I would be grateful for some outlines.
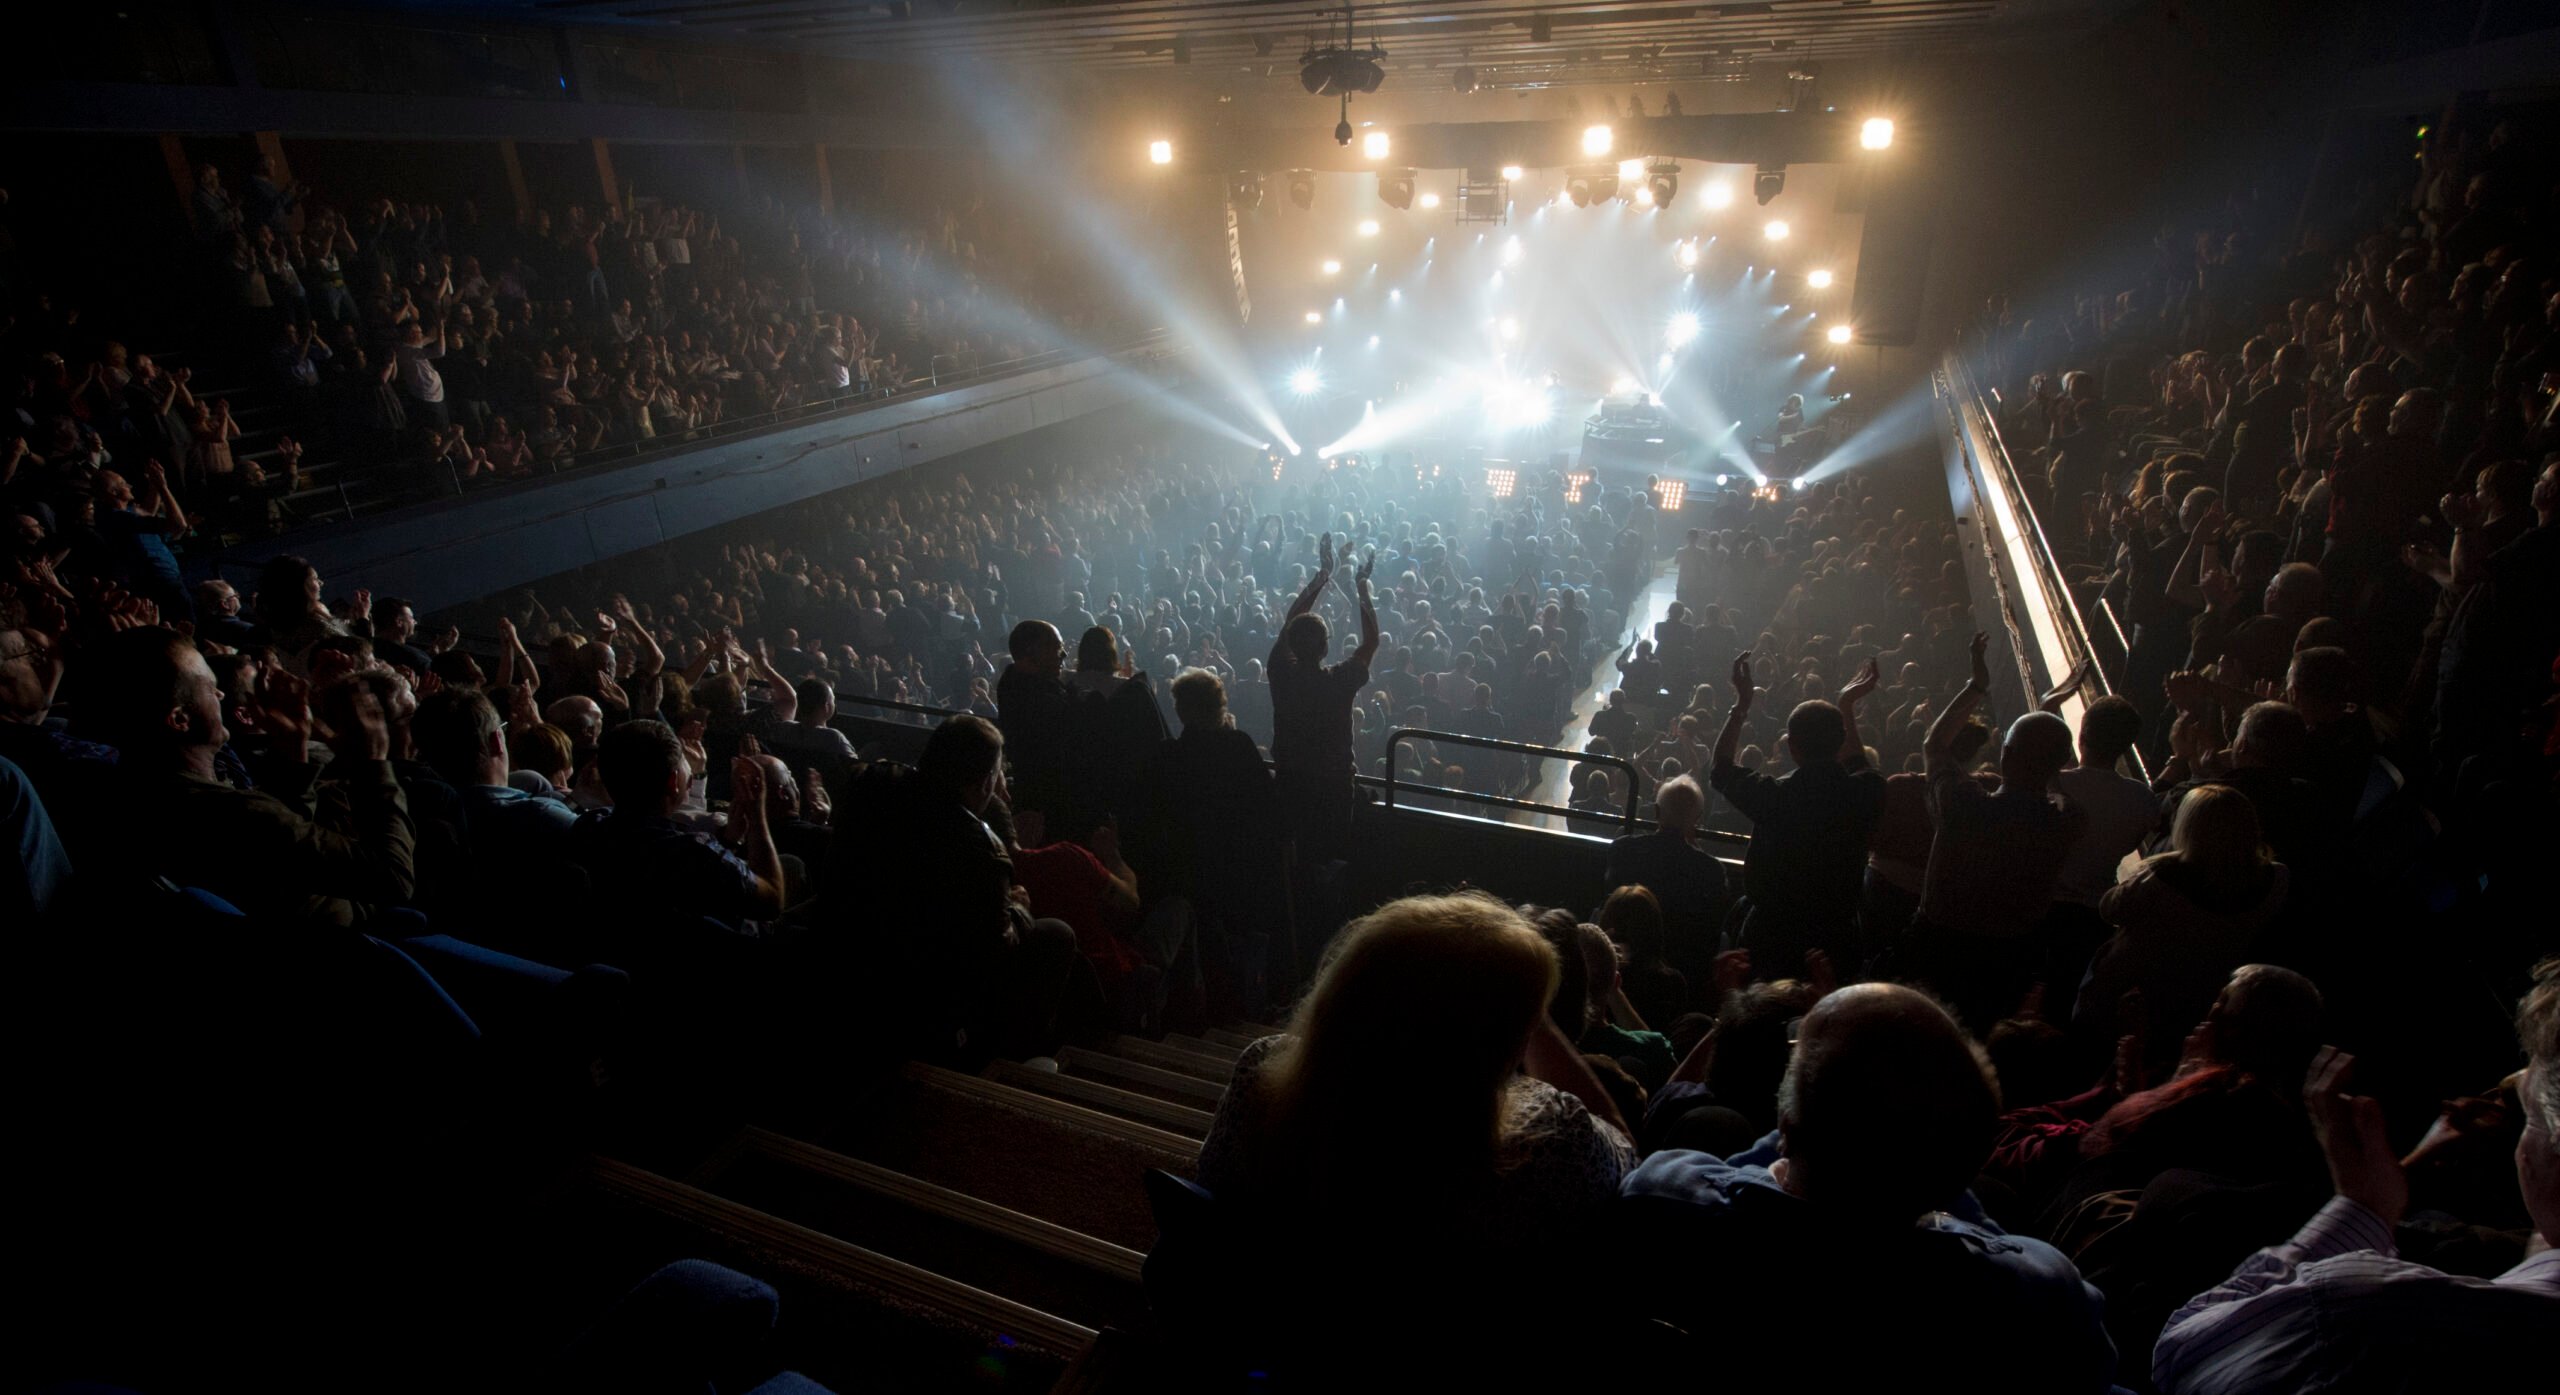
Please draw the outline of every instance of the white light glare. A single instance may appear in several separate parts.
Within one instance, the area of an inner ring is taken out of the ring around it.
[[[1173,147],[1169,140],[1159,139],[1151,142],[1149,149],[1149,158],[1152,163],[1158,165],[1169,165],[1173,158]]]
[[[1621,181],[1630,184],[1638,183],[1645,178],[1646,170],[1644,162],[1639,159],[1627,159],[1618,164],[1618,173]]]
[[[1634,197],[1635,201],[1639,206],[1650,207],[1654,205],[1656,201],[1653,190],[1650,184],[1636,186]]]
[[[1845,345],[1851,342],[1853,335],[1852,329],[1847,323],[1832,325],[1826,332],[1826,337],[1833,345]]]
[[[1369,131],[1363,138],[1362,149],[1365,156],[1370,159],[1384,159],[1390,152],[1390,139],[1388,133],[1381,131]]]
[[[1701,327],[1698,316],[1690,312],[1681,312],[1672,317],[1666,330],[1666,342],[1673,348],[1681,347],[1694,340],[1699,334]]]
[[[1374,349],[1380,345],[1380,336],[1373,334],[1367,339],[1367,346]]]
[[[1499,254],[1501,262],[1506,266],[1516,264],[1522,259],[1525,250],[1518,236],[1513,236],[1506,239],[1502,246]]]
[[[1676,244],[1675,257],[1677,264],[1684,268],[1695,268],[1700,260],[1700,251],[1697,243],[1693,240]]]
[[[1499,331],[1502,337],[1507,340],[1516,340],[1520,334],[1520,325],[1515,318],[1506,317],[1499,323]]]
[[[1894,138],[1895,124],[1889,117],[1871,117],[1862,122],[1860,133],[1860,143],[1863,149],[1880,150],[1890,147]]]
[[[1732,204],[1734,197],[1734,191],[1730,183],[1722,180],[1708,182],[1703,192],[1703,201],[1706,207],[1713,209],[1725,208]]]
[[[1827,269],[1815,269],[1807,274],[1807,285],[1814,289],[1826,289],[1833,284],[1833,273]]]
[[[1633,378],[1621,374],[1612,383],[1609,395],[1613,397],[1627,397],[1637,395],[1639,386]]]
[[[1343,264],[1337,259],[1327,258],[1321,264],[1321,273],[1326,276],[1331,276],[1340,272]]]
[[[1592,125],[1584,131],[1582,138],[1582,151],[1587,156],[1602,156],[1610,152],[1613,142],[1613,133],[1610,125]]]
[[[1517,165],[1506,165],[1501,168],[1500,174],[1502,179],[1507,182],[1516,182],[1522,179],[1524,175],[1524,169]]]
[[[1323,319],[1322,312],[1312,309],[1304,313],[1304,322],[1311,325],[1320,324]]]
[[[1436,209],[1441,206],[1442,200],[1441,196],[1435,192],[1425,192],[1419,196],[1418,201],[1419,206],[1424,209]]]
[[[1380,224],[1374,219],[1362,220],[1358,225],[1357,230],[1360,236],[1366,237],[1375,236],[1380,230]]]
[[[1315,394],[1322,386],[1322,376],[1313,366],[1302,366],[1292,372],[1288,380],[1288,385],[1295,394],[1303,397]]]
[[[1768,240],[1779,241],[1787,239],[1791,233],[1790,225],[1785,220],[1772,220],[1764,225],[1764,235]]]

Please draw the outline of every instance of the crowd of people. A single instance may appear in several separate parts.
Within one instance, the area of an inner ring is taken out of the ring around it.
[[[428,497],[563,469],[585,455],[689,440],[725,422],[880,394],[1047,348],[1032,326],[1074,336],[1103,328],[1061,251],[1020,216],[981,199],[916,209],[798,207],[745,193],[719,209],[656,198],[532,209],[513,219],[407,196],[308,189],[261,157],[241,176],[199,165],[187,212],[194,246],[172,250],[170,303],[195,308],[187,323],[105,323],[82,312],[79,287],[50,284],[33,264],[7,269],[6,357],[13,510],[69,512],[105,468],[136,478],[156,463],[174,480],[203,534],[268,532],[296,521],[306,469],[330,462],[371,497]]]
[[[2548,457],[2549,247],[2511,140],[2447,119],[2413,198],[2364,241],[2264,258],[2240,228],[2088,311],[2067,343],[1989,315],[1975,355],[1999,383],[2067,354],[2095,364],[2011,394],[2004,428],[2097,618],[2122,617],[2125,656],[2001,713],[1952,518],[1866,474],[1700,497],[1672,515],[1649,488],[1545,476],[1504,494],[1401,453],[1308,467],[1129,443],[1081,464],[875,480],[817,508],[430,619],[278,557],[244,598],[222,581],[179,592],[164,540],[186,524],[165,468],[100,474],[69,514],[22,515],[0,625],[0,817],[20,859],[10,909],[41,925],[190,903],[272,931],[396,939],[436,926],[555,964],[615,961],[654,983],[745,983],[718,1057],[756,1080],[877,1056],[1033,1062],[1111,1027],[1142,1033],[1286,1009],[1287,1030],[1244,1051],[1208,1132],[1192,1209],[1167,1221],[1148,1279],[1170,1348],[1224,1375],[1277,1371],[1311,1389],[1430,1376],[1462,1387],[1628,1368],[1860,1386],[2016,1377],[2037,1389],[2421,1388],[2455,1363],[2533,1370],[2560,1301],[2560,963],[2550,953],[2556,463]],[[1374,849],[1362,774],[1500,794],[1530,777],[1489,747],[1385,739],[1398,726],[1543,744],[1580,725],[1589,761],[1574,774],[1574,809],[1645,808],[1582,904],[1514,906],[1480,889],[1404,897],[1314,930],[1314,972],[1272,951],[1304,889]],[[835,710],[849,696],[922,708],[911,760]],[[1581,679],[1606,660],[1621,680],[1587,709]],[[1711,852],[1713,826],[1749,834],[1736,866]]]

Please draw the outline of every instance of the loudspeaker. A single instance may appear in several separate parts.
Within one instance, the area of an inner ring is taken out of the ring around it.
[[[1913,345],[1919,331],[1935,228],[1935,211],[1923,176],[1910,164],[1888,164],[1880,159],[1868,172],[1869,185],[1850,313],[1857,343],[1901,347]],[[1904,154],[1896,149],[1887,158]]]

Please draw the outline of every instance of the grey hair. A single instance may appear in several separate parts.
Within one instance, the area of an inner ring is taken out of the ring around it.
[[[2528,1059],[2528,1070],[2521,1092],[2529,1120],[2543,1131],[2548,1147],[2560,1153],[2560,955],[2544,959],[2534,970],[2535,985],[2519,1003],[2518,1036]]]

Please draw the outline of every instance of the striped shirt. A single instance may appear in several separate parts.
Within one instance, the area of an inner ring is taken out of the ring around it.
[[[2153,1351],[2152,1378],[2165,1395],[2272,1390],[2414,1389],[2441,1382],[2449,1389],[2494,1371],[2548,1370],[2550,1334],[2560,1329],[2560,1250],[2543,1250],[2493,1280],[2451,1274],[2397,1258],[2392,1227],[2368,1207],[2344,1197],[2333,1197],[2287,1244],[2253,1254],[2223,1284],[2193,1299],[2169,1318]]]

